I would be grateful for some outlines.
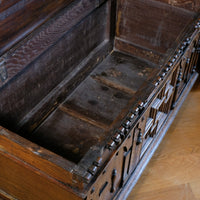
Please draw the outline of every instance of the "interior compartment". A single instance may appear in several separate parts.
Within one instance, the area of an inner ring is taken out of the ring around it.
[[[152,85],[150,79],[158,73],[159,68],[152,63],[114,51],[102,62],[94,70],[59,106],[31,135],[31,140],[53,151],[74,162],[78,162],[90,148],[92,145],[99,144],[103,144],[120,122],[124,117],[132,104],[138,100],[137,93],[142,85]]]
[[[46,148],[62,156],[75,163],[79,163],[92,146],[99,144],[104,144],[106,140],[127,114],[131,106],[139,100],[142,92],[142,88],[147,91],[149,87],[154,87],[153,82],[155,78],[160,72],[160,68],[174,51],[182,40],[183,32],[188,25],[196,16],[194,12],[170,6],[170,5],[151,0],[147,1],[143,0],[132,1],[130,0],[119,0],[117,8],[114,1],[100,1],[99,6],[90,13],[71,28],[49,48],[21,71],[0,89],[0,117],[1,125]],[[113,31],[116,24],[116,35],[113,35]],[[12,73],[13,68],[9,68],[9,73]],[[152,13],[158,13],[153,16]]]

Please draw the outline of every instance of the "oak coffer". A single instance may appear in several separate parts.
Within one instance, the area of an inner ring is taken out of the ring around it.
[[[181,105],[198,76],[197,69],[200,47],[199,35],[200,27],[199,12],[200,4],[198,0],[105,0],[6,0],[0,0],[0,159],[0,195],[2,199],[35,200],[100,200],[125,199],[128,193],[138,179],[168,129]]]

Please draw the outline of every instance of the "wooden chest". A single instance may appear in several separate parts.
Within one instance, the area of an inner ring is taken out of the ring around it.
[[[98,200],[125,199],[131,189],[137,181],[146,165],[164,136],[184,100],[198,76],[196,70],[198,63],[200,43],[199,38],[200,22],[198,17],[200,5],[199,1],[135,0],[45,0],[41,1],[33,0],[2,0],[0,4],[0,141],[0,196],[5,199],[32,200],[79,200]]]

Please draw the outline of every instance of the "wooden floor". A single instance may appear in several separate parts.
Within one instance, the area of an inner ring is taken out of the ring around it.
[[[127,200],[200,200],[200,84],[198,84],[192,90],[184,103],[172,125],[149,163],[135,187],[130,194]]]

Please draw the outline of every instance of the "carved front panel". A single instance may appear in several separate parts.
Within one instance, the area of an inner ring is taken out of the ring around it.
[[[181,59],[178,63],[178,77],[177,79],[174,100],[173,99],[174,104],[176,103],[186,85],[190,79],[194,71],[195,71],[198,60],[199,52],[199,45],[200,47],[199,41],[199,37],[200,36],[196,35],[192,42],[188,41],[189,44],[187,48],[182,50],[185,51]]]
[[[93,186],[92,186],[88,196],[87,199],[92,200],[98,199],[102,200],[106,200],[111,199],[121,186],[123,166],[125,160],[126,163],[126,158],[123,157],[127,154],[127,150],[130,150],[131,146],[132,135],[130,133],[130,137],[122,144],[120,149],[116,152],[115,153],[112,159],[107,165],[99,176],[97,180]],[[128,155],[127,158],[128,160]]]
[[[135,168],[139,160],[141,150],[142,140],[142,132],[144,125],[145,124],[144,119],[141,119],[132,129],[127,135],[125,140],[124,141],[117,150],[110,161],[105,168],[98,178],[96,182],[91,188],[91,190],[87,198],[88,199],[90,200],[101,199],[103,200],[112,199],[114,196],[124,184],[127,180],[128,178]]]

